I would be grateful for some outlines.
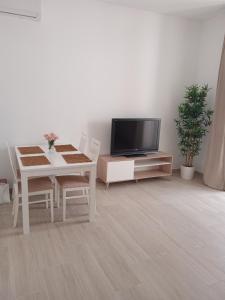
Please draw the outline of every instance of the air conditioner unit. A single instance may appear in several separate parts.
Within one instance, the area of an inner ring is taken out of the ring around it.
[[[0,13],[15,16],[19,16],[29,18],[34,20],[38,20],[40,18],[41,14],[41,0],[0,0]]]

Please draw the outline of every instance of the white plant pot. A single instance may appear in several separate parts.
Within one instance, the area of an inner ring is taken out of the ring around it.
[[[189,180],[193,179],[195,170],[195,167],[187,167],[182,165],[180,169],[181,169],[181,175],[182,179]]]

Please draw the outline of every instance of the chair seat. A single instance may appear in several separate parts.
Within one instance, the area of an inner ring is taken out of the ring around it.
[[[71,175],[67,175],[69,176],[57,176],[56,178],[58,182],[62,188],[74,188],[85,187],[89,187],[89,182],[87,178],[83,176]]]
[[[41,191],[52,190],[53,188],[53,184],[49,178],[50,177],[39,177],[41,178],[37,178],[29,179],[28,182],[28,193],[43,192]],[[18,191],[20,195],[21,193],[21,182],[18,182]]]

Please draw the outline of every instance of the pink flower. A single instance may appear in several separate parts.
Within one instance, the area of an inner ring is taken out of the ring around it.
[[[56,134],[52,132],[53,133],[45,134],[44,135],[45,139],[48,141],[54,141],[58,139],[59,138]]]

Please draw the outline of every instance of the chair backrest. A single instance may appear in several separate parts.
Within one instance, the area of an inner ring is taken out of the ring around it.
[[[17,174],[16,167],[14,162],[12,153],[9,145],[7,141],[6,143],[7,149],[9,157],[9,158],[11,169],[13,173],[14,180],[17,181]]]
[[[91,141],[88,153],[89,158],[93,161],[97,162],[100,152],[100,148],[101,144],[100,141],[99,141],[94,138],[92,138]]]
[[[79,150],[81,153],[85,153],[86,148],[87,144],[88,138],[86,133],[82,132],[80,140],[79,149]]]

